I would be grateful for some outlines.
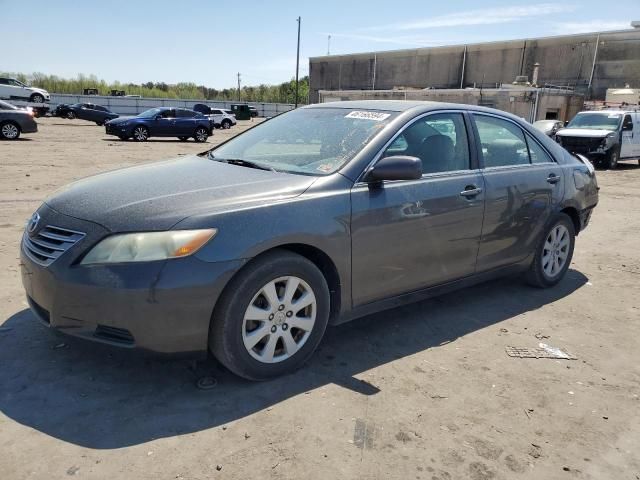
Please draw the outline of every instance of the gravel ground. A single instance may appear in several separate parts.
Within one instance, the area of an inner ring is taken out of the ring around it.
[[[514,279],[496,281],[434,299],[363,318],[330,330],[311,363],[297,374],[266,383],[248,383],[232,376],[211,361],[194,365],[184,360],[159,358],[64,337],[41,326],[27,310],[19,274],[18,246],[24,222],[48,194],[72,180],[103,171],[205,150],[204,145],[161,139],[141,144],[106,137],[102,128],[80,121],[39,119],[40,131],[17,142],[0,142],[0,479],[68,478],[241,479],[251,478],[306,479],[362,478],[367,479],[639,479],[640,475],[640,240],[640,169],[635,162],[620,166],[618,171],[598,171],[602,197],[589,228],[578,237],[574,259],[566,278],[554,289],[537,291]],[[506,356],[506,346],[535,347],[541,342],[570,351],[578,360],[522,359]],[[217,143],[252,124],[243,121],[237,128],[217,132],[208,145]],[[208,374],[217,378],[217,385],[208,391],[195,388],[197,379]]]

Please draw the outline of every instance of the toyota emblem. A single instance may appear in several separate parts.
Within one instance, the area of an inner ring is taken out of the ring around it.
[[[36,212],[35,212],[28,221],[27,230],[29,234],[33,233],[36,229],[40,220],[40,215]]]

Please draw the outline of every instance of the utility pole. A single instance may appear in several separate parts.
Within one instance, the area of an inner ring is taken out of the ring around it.
[[[327,56],[331,55],[330,54],[330,49],[331,35],[328,35],[328,39]]]
[[[300,45],[300,39],[301,19],[300,15],[297,20],[298,24],[297,45],[296,71],[295,90],[295,109],[298,105],[299,85],[299,67]]]
[[[238,71],[237,76],[237,93],[238,101],[242,100],[241,99],[240,93],[241,91],[241,75]]]

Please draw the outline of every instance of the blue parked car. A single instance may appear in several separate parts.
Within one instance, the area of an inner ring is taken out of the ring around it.
[[[138,141],[145,141],[151,137],[178,137],[181,141],[185,141],[192,136],[196,142],[205,142],[212,133],[212,126],[210,120],[203,115],[192,110],[168,107],[162,107],[148,110],[134,117],[121,117],[105,123],[106,134],[118,136],[122,141],[132,138]]]

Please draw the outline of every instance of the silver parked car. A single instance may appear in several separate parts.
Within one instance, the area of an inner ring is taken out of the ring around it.
[[[541,131],[551,138],[555,138],[557,131],[564,127],[563,121],[555,120],[539,120],[535,122],[534,121],[533,126]]]

